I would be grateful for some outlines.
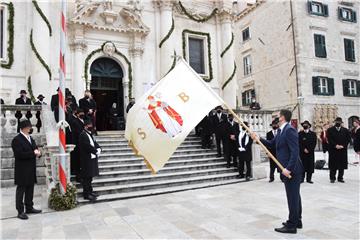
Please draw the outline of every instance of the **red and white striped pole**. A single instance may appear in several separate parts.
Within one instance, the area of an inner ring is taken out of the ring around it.
[[[61,0],[61,20],[60,43],[60,66],[59,89],[58,94],[59,100],[59,122],[65,121],[65,88],[66,66],[65,62],[66,44],[66,0]],[[63,194],[66,192],[67,178],[65,169],[66,165],[66,137],[65,128],[59,127],[59,150],[60,156],[59,167],[59,171],[60,189]]]

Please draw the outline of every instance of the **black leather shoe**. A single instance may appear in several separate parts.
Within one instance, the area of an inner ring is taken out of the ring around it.
[[[99,194],[94,192],[93,192],[89,194],[97,198],[98,196],[99,198]]]
[[[274,181],[274,179],[270,179],[269,182],[270,183]]]
[[[19,219],[26,220],[28,219],[28,217],[23,211],[21,214],[20,212],[17,216]]]
[[[344,183],[346,182],[342,179],[338,180],[338,182]]]
[[[307,181],[307,183],[313,184],[314,182],[310,180],[311,181]]]
[[[246,177],[246,181],[250,181],[250,177]]]
[[[92,202],[96,201],[96,197],[90,194],[86,196],[84,196],[85,201],[86,200],[90,200],[88,201]]]
[[[330,180],[331,183],[335,183],[335,180]]]
[[[33,208],[25,211],[27,212],[25,213],[30,214],[37,214],[42,212],[42,210],[38,210],[38,209]]]
[[[216,157],[218,158],[222,156],[221,154],[217,154]]]
[[[297,225],[298,230],[299,229],[302,229],[303,227],[302,222],[299,222]],[[285,226],[287,225],[287,222],[283,222],[282,225]]]
[[[295,228],[289,228],[286,226],[282,226],[284,227],[278,228],[273,229],[277,232],[284,233],[288,233],[295,234],[297,233],[297,229]]]

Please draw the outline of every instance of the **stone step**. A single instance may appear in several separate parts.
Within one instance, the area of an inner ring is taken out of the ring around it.
[[[220,181],[231,179],[236,179],[239,173],[233,172],[217,174],[212,175],[198,176],[184,178],[168,179],[157,181],[142,182],[126,184],[121,184],[106,186],[97,186],[93,187],[93,191],[101,195],[118,193],[133,192],[152,189],[157,189],[178,186],[203,183],[205,182]],[[81,186],[78,190],[79,197],[82,193]],[[99,181],[94,179],[94,184],[95,186],[95,181]]]
[[[126,139],[122,138],[118,137],[120,138],[106,139],[97,139],[96,137],[96,141],[101,145],[108,144],[113,144],[124,145],[124,144],[128,145],[128,141]],[[182,144],[192,143],[196,143],[200,144],[201,143],[201,139],[199,138],[197,139],[185,139]]]
[[[110,139],[111,140],[116,139],[114,140],[118,139],[122,141],[129,141],[122,135],[108,135],[104,136],[98,135],[99,136],[95,136],[96,140],[98,141]],[[190,135],[188,136],[187,136],[185,140],[198,140],[202,138],[199,137],[194,135]]]
[[[188,149],[184,150],[176,150],[173,155],[173,157],[180,156],[188,155],[193,154],[200,154],[204,155],[205,154],[210,154],[215,155],[217,154],[212,151],[207,149]],[[133,152],[123,152],[125,153],[119,152],[121,153],[118,152],[114,153],[101,153],[99,157],[99,159],[105,159],[117,157],[118,158],[125,158],[133,156],[135,156]]]
[[[123,152],[133,152],[133,151],[130,147],[126,147],[106,146],[101,146],[102,150],[102,153],[106,153],[110,152],[114,153]],[[202,146],[200,145],[187,145],[183,146],[180,146],[176,149],[181,150],[185,150],[189,149],[196,150],[194,149],[201,150],[202,148]]]
[[[171,156],[170,160],[173,159],[191,159],[206,158],[215,157],[218,155],[214,152],[209,152],[205,153],[199,153],[189,154],[175,155]],[[144,159],[141,157],[137,156],[133,154],[121,155],[123,154],[115,154],[113,155],[109,154],[109,155],[105,157],[102,155],[100,155],[99,159],[100,163],[102,160],[108,159],[119,160],[123,159],[130,160],[130,161],[133,160]]]
[[[111,143],[101,143],[101,144],[98,142],[101,146],[102,148],[107,147],[114,147],[123,148],[127,148],[129,147],[128,142],[121,142],[117,143],[112,141],[109,142]],[[185,141],[178,147],[183,147],[188,146],[197,145],[201,146],[201,141],[193,140],[195,141]]]
[[[152,196],[161,194],[172,193],[176,192],[192,190],[204,188],[213,187],[230,184],[234,184],[246,181],[242,179],[225,179],[227,180],[217,181],[206,182],[195,184],[191,184],[178,186],[174,186],[163,188],[156,189],[144,190],[133,192],[116,193],[110,194],[101,195],[98,197],[96,202],[111,201],[131,198],[140,197]],[[84,200],[82,196],[78,196],[77,202],[81,204],[90,202],[88,200]]]

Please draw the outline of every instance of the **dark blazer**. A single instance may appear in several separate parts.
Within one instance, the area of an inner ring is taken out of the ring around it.
[[[353,140],[354,150],[355,152],[359,152],[360,150],[360,127],[359,129],[355,130],[357,129],[354,129],[353,134]]]
[[[215,113],[212,117],[212,122],[214,129],[215,135],[225,135],[226,127],[228,120],[227,121],[227,116],[223,113],[222,112],[221,117],[219,120],[217,113]]]
[[[278,133],[274,139],[270,140],[266,140],[262,138],[260,139],[263,144],[270,148],[276,148],[276,156],[279,161],[287,170],[291,171],[291,175],[298,174],[303,174],[304,170],[299,156],[299,147],[298,134],[297,130],[288,123],[287,123],[280,134]]]
[[[71,128],[72,134],[72,142],[74,145],[78,145],[80,134],[84,129],[84,124],[80,119],[76,117],[72,117],[70,123],[69,123]]]
[[[246,135],[245,134],[241,140],[240,139],[240,133],[236,136],[237,148],[240,148],[239,139],[242,143],[242,147],[245,148],[245,151],[239,151],[239,160],[246,161],[251,161],[252,159],[252,145],[253,141],[251,137],[249,136],[248,135],[249,140],[247,144],[245,144]]]
[[[308,134],[304,131],[300,131],[299,133],[299,137],[300,157],[304,166],[304,170],[309,173],[313,173],[314,171],[315,153],[315,149],[317,142],[317,138],[316,134],[312,131],[309,130]],[[304,151],[306,148],[309,152],[310,153],[305,153]]]
[[[100,148],[99,144],[94,139],[91,134],[87,133],[85,129],[80,133],[79,140],[80,157],[81,169],[81,175],[84,177],[94,177],[99,175],[98,161],[97,157],[92,159],[91,157],[91,153],[96,155],[97,151],[97,148]],[[88,134],[90,135],[94,143],[94,146],[91,145],[89,139]]]
[[[273,139],[274,139],[274,137],[273,130],[272,130],[268,132],[267,132],[266,136],[266,140],[270,140],[269,141]],[[268,148],[271,153],[276,157],[276,148],[272,147],[274,148]]]
[[[31,103],[31,99],[27,97],[26,96],[26,100],[24,102],[23,98],[20,97],[16,99],[15,104],[18,105],[29,105],[33,104]]]
[[[333,126],[327,130],[327,133],[329,145],[329,169],[347,169],[348,167],[348,162],[347,147],[351,140],[351,136],[349,130],[343,127],[340,128],[340,131],[337,130],[335,126]],[[336,145],[340,145],[344,146],[344,148],[340,150],[336,149]]]
[[[16,185],[23,186],[33,185],[37,183],[36,174],[36,156],[34,150],[38,148],[35,142],[31,137],[31,143],[26,139],[27,138],[20,133],[14,137],[11,144],[15,159],[15,175],[14,179]]]
[[[87,115],[90,109],[94,109],[92,110],[95,111],[97,106],[96,107],[96,103],[95,100],[92,99],[88,100],[85,98],[81,98],[79,101],[79,107],[85,111],[83,112]]]
[[[59,105],[59,101],[58,94],[53,94],[55,95],[52,95],[50,104],[51,106],[51,110],[54,111],[56,110],[54,109],[57,109]]]

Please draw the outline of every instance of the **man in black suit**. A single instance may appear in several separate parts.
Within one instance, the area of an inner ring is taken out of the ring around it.
[[[52,95],[50,104],[51,108],[52,112],[53,110],[55,121],[58,122],[59,120],[59,95],[58,97],[59,88],[57,88],[57,93],[53,95]]]
[[[236,140],[236,136],[238,136],[240,130],[239,129],[239,125],[238,123],[234,121],[234,117],[231,113],[228,116],[228,121],[226,125],[226,134],[225,138],[226,138],[225,144],[227,145],[225,149],[225,158],[227,162],[227,167],[230,168],[231,160],[233,163],[233,165],[236,169],[238,166],[238,160],[237,162],[238,154],[238,145]]]
[[[19,124],[20,129],[20,133],[13,139],[11,144],[15,159],[14,177],[15,181],[15,185],[17,185],[16,192],[16,208],[18,212],[18,218],[25,220],[29,218],[24,212],[24,204],[23,200],[25,194],[25,209],[27,214],[35,213],[39,213],[42,211],[33,208],[33,200],[34,184],[37,182],[36,177],[36,157],[40,157],[41,154],[34,140],[30,135],[32,132],[32,126],[30,120],[22,119]]]
[[[84,110],[85,115],[86,119],[90,119],[92,121],[93,125],[94,132],[96,132],[96,108],[97,108],[95,100],[94,100],[90,91],[91,90],[86,90],[85,92],[85,96],[79,100],[79,107]]]
[[[315,149],[317,141],[317,138],[316,133],[310,130],[311,126],[310,122],[306,120],[302,123],[301,124],[303,128],[303,130],[299,132],[299,137],[300,157],[304,167],[304,172],[302,182],[304,182],[305,176],[306,173],[306,181],[311,184],[313,184],[312,177],[313,172],[314,174],[315,156]]]
[[[243,178],[246,177],[246,180],[249,181],[251,177],[252,173],[251,167],[252,155],[252,145],[253,141],[246,131],[245,128],[242,127],[238,135],[237,136],[237,141],[239,160],[239,178]],[[244,177],[244,166],[246,163],[246,173]],[[244,122],[245,126],[249,126],[248,122]]]
[[[16,99],[15,104],[16,105],[32,105],[31,99],[26,96],[27,94],[27,92],[25,90],[21,90],[20,93],[20,97]],[[18,124],[17,131],[18,133],[20,129],[19,126],[20,119],[21,119],[23,115],[22,114],[20,111],[16,111],[15,116],[18,120]],[[27,111],[26,115],[25,115],[27,119],[29,119],[33,116],[32,115],[30,111]]]
[[[130,102],[128,104],[126,108],[126,112],[127,114],[130,110],[135,104],[135,99],[134,98],[130,98]]]
[[[83,198],[94,202],[97,199],[98,195],[93,192],[92,183],[92,178],[99,175],[98,160],[98,155],[100,154],[101,150],[100,146],[95,140],[92,135],[93,130],[93,126],[92,121],[88,119],[84,124],[84,130],[80,133],[79,138],[80,155],[81,171],[83,190]]]
[[[304,170],[302,163],[299,156],[299,147],[298,132],[290,123],[292,115],[291,111],[284,109],[280,111],[278,132],[275,138],[269,141],[258,137],[256,133],[252,133],[251,136],[254,140],[260,140],[265,145],[270,148],[275,147],[276,149],[276,156],[279,161],[284,167],[282,174],[287,178],[283,178],[285,187],[289,212],[288,220],[282,223],[283,227],[279,228],[275,228],[275,231],[282,233],[290,233],[294,234],[297,233],[297,228],[302,228],[302,208],[300,192],[300,186],[302,177]]]
[[[41,114],[40,110],[39,112],[38,110],[36,113],[37,122],[36,126],[37,128],[37,132],[40,132],[40,128],[42,127]],[[39,94],[37,98],[38,100],[33,104],[36,105],[47,105],[47,103],[43,101],[45,97],[41,94],[40,95]]]
[[[223,112],[223,108],[220,106],[218,106],[215,108],[216,112],[212,117],[212,122],[214,129],[216,142],[217,150],[217,157],[222,157],[221,144],[222,143],[224,149],[225,133],[226,129],[227,117]]]
[[[212,147],[211,136],[213,133],[213,128],[211,119],[212,115],[211,110],[208,115],[205,116],[199,124],[201,130],[200,130],[202,146],[203,149],[211,149]]]
[[[334,122],[335,122],[334,126],[328,129],[327,132],[329,147],[329,159],[330,181],[332,183],[334,183],[336,179],[336,172],[338,169],[338,182],[344,183],[343,174],[344,176],[344,170],[348,168],[348,159],[347,148],[351,140],[351,136],[349,130],[343,127],[342,126],[343,122],[341,117],[337,117]]]
[[[69,123],[71,128],[72,134],[72,142],[75,146],[74,150],[70,153],[71,161],[71,174],[75,175],[75,178],[77,182],[81,182],[80,169],[80,159],[79,142],[79,138],[80,134],[84,129],[84,119],[85,115],[83,110],[79,108],[77,108],[73,110],[73,114],[71,119]]]
[[[266,133],[266,140],[272,141],[271,140],[276,136],[278,128],[279,128],[279,122],[278,118],[277,118],[273,120],[270,126],[272,127],[272,130]],[[270,169],[269,182],[273,182],[274,181],[274,177],[275,169],[277,169],[277,165],[276,164],[273,160],[269,158]],[[272,154],[272,155],[276,157],[276,148],[273,147],[268,149]],[[281,175],[280,174],[280,179],[282,179]]]

